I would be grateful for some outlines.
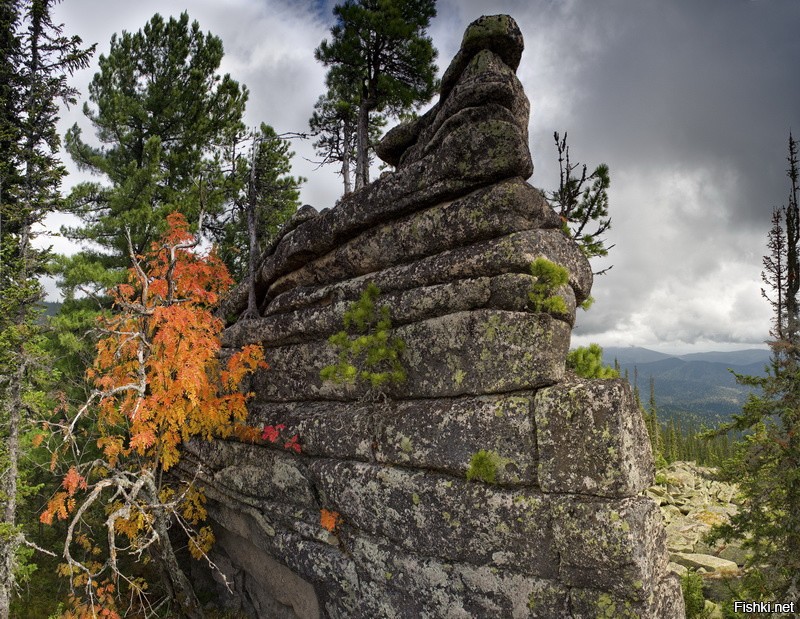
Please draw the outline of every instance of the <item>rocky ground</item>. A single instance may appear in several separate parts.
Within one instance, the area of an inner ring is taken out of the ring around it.
[[[717,601],[731,597],[731,585],[736,584],[746,557],[745,551],[735,542],[729,543],[718,542],[712,547],[703,540],[714,524],[725,522],[737,509],[736,500],[737,486],[716,480],[715,469],[699,466],[692,462],[675,462],[658,471],[655,484],[645,492],[658,503],[665,521],[670,555],[670,569],[682,576],[690,568],[703,576],[706,597]]]

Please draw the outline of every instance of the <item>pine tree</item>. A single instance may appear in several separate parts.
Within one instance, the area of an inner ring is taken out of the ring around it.
[[[739,414],[719,431],[737,430],[746,434],[737,446],[735,457],[727,462],[724,470],[727,477],[739,483],[745,500],[728,524],[717,528],[716,535],[725,539],[740,538],[744,547],[753,553],[748,565],[760,586],[748,592],[751,596],[769,599],[795,599],[800,594],[800,341],[798,307],[800,216],[798,209],[798,172],[797,143],[790,133],[788,155],[790,187],[788,205],[783,210],[774,210],[768,244],[769,253],[764,259],[764,280],[772,289],[773,324],[772,359],[766,376],[736,376],[740,383],[761,389],[761,395],[752,394]],[[779,221],[775,213],[783,214],[786,233],[784,245]]]
[[[44,271],[49,253],[33,247],[37,226],[60,205],[58,190],[65,171],[56,155],[60,144],[56,128],[59,101],[74,102],[76,92],[66,85],[66,76],[88,64],[93,48],[83,49],[79,37],[64,38],[61,27],[51,21],[52,0],[9,0],[0,2],[0,69],[3,79],[0,88],[0,276],[0,412],[4,448],[1,454],[3,472],[0,493],[0,619],[8,617],[18,560],[18,550],[25,541],[17,521],[22,433],[31,417],[40,412],[41,396],[38,391],[42,381],[43,347],[38,306],[44,294],[38,278]]]
[[[99,70],[93,77],[83,111],[93,126],[96,143],[85,142],[77,124],[66,133],[65,147],[79,168],[93,173],[101,180],[76,184],[67,198],[67,209],[82,219],[82,223],[62,231],[76,241],[89,242],[92,246],[70,257],[59,257],[59,282],[65,299],[59,315],[52,321],[57,362],[71,397],[86,397],[83,373],[93,357],[93,336],[88,336],[100,311],[109,309],[107,290],[123,280],[128,261],[127,241],[122,229],[129,230],[135,253],[142,255],[165,228],[167,214],[178,210],[194,223],[202,219],[219,239],[225,233],[218,219],[231,199],[233,179],[224,166],[223,148],[231,143],[231,136],[244,130],[241,120],[248,92],[228,75],[218,75],[224,47],[218,37],[204,32],[186,13],[166,19],[157,14],[138,32],[113,35],[108,54],[99,57]]]
[[[347,0],[333,9],[337,20],[331,31],[331,41],[324,40],[315,51],[315,58],[329,67],[328,84],[354,84],[357,91],[355,101],[358,110],[356,128],[356,159],[355,190],[369,183],[370,117],[375,113],[389,112],[397,114],[430,100],[437,86],[435,61],[436,53],[426,31],[432,18],[436,15],[435,0]]]
[[[554,137],[557,148],[560,173],[559,189],[546,194],[548,201],[561,218],[563,232],[570,238],[574,239],[588,259],[606,256],[613,245],[606,248],[603,236],[611,228],[611,220],[608,216],[608,196],[607,191],[610,186],[609,167],[605,164],[599,164],[591,174],[587,175],[587,165],[571,164],[566,132],[561,136],[555,131]],[[595,273],[595,275],[607,272],[612,266]],[[573,172],[580,168],[580,176],[574,176]]]
[[[165,21],[158,13],[139,32],[112,36],[109,54],[100,56],[99,69],[89,86],[89,97],[95,108],[86,103],[83,112],[93,124],[100,148],[84,142],[77,124],[67,132],[66,148],[79,167],[105,177],[107,183],[89,182],[79,183],[68,196],[71,210],[83,220],[83,224],[65,231],[72,239],[97,243],[104,255],[83,254],[72,270],[86,269],[86,260],[123,271],[127,260],[127,241],[120,230],[129,229],[135,252],[141,256],[166,227],[166,215],[174,210],[182,213],[191,221],[198,221],[201,210],[212,218],[221,214],[226,198],[226,176],[221,168],[220,148],[229,142],[231,135],[244,129],[241,120],[248,92],[228,75],[217,75],[224,52],[220,38],[201,31],[198,22],[190,22],[187,12]],[[75,284],[68,271],[64,278],[66,284]]]
[[[352,192],[351,176],[357,159],[356,150],[358,111],[357,96],[351,85],[333,84],[329,75],[327,93],[320,96],[314,107],[314,112],[309,121],[310,130],[319,137],[314,144],[318,158],[320,157],[319,165],[339,164],[339,173],[342,177],[345,196]],[[387,122],[382,114],[371,114],[369,118],[369,143],[373,144],[378,141],[382,129]],[[368,165],[373,160],[370,154]]]
[[[786,208],[774,208],[772,214],[772,226],[769,232],[767,246],[769,253],[763,259],[764,270],[762,274],[762,282],[772,290],[772,295],[762,288],[760,293],[771,305],[773,312],[773,327],[769,334],[777,341],[783,340],[787,328],[786,314],[787,310],[784,297],[786,290],[787,267],[786,263],[787,255],[787,239],[783,224],[786,214]]]
[[[238,155],[233,148],[232,176],[238,179],[231,212],[222,229],[223,235],[220,244],[220,255],[236,281],[248,278],[250,285],[248,305],[245,316],[253,318],[258,316],[256,301],[254,273],[259,259],[268,243],[277,236],[282,226],[299,207],[299,187],[306,179],[290,176],[292,155],[288,141],[279,137],[271,126],[262,123],[258,131],[250,131],[240,143],[249,145],[247,156]]]
[[[330,89],[327,93],[320,96],[314,107],[314,112],[309,121],[309,126],[312,132],[320,137],[313,144],[320,159],[320,165],[333,164],[340,164],[339,173],[342,177],[344,188],[344,196],[352,192],[351,176],[352,172],[352,164],[356,159],[355,155],[357,115],[357,109],[348,98],[337,96],[334,90]]]

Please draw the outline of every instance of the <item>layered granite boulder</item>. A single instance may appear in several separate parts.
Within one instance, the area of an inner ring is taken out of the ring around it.
[[[256,279],[260,318],[237,320],[248,299],[244,285],[230,295],[221,310],[230,323],[223,338],[228,352],[256,342],[264,345],[270,367],[251,378],[250,425],[280,430],[279,440],[219,441],[189,446],[182,467],[206,488],[208,513],[218,539],[210,555],[218,570],[194,575],[222,603],[256,617],[342,618],[473,617],[683,617],[679,584],[668,571],[664,527],[656,504],[642,493],[653,481],[653,462],[643,423],[626,382],[579,379],[564,371],[576,306],[589,297],[592,270],[576,245],[561,232],[559,219],[538,191],[525,182],[533,170],[527,139],[529,103],[515,74],[523,49],[521,32],[509,16],[482,17],[468,27],[460,50],[443,76],[441,98],[425,116],[389,131],[377,151],[396,170],[320,213],[304,206],[263,258]],[[392,339],[400,338],[405,379],[376,387],[322,380],[321,371],[340,357],[328,338],[343,329],[343,316],[372,282],[381,290],[376,304],[388,308]],[[566,312],[541,313],[532,290],[531,263],[540,257],[568,269],[570,283],[550,292],[563,299]]]

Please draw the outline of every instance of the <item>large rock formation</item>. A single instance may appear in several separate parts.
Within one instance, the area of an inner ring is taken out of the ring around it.
[[[347,618],[424,617],[682,617],[684,608],[676,580],[668,571],[664,527],[657,505],[642,493],[652,483],[653,465],[643,423],[625,382],[582,380],[564,373],[575,307],[589,296],[592,273],[579,248],[562,234],[559,220],[539,192],[524,181],[533,173],[527,135],[529,104],[515,73],[523,48],[521,32],[509,16],[480,18],[467,29],[461,49],[443,76],[441,99],[425,116],[389,131],[377,153],[397,169],[320,214],[304,207],[264,258],[257,277],[260,318],[234,322],[247,300],[244,287],[231,294],[223,310],[232,323],[224,334],[228,350],[263,342],[271,368],[252,378],[251,424],[285,428],[282,437],[299,436],[301,453],[264,440],[251,444],[231,440],[192,445],[183,463],[205,485],[217,541],[211,557],[232,585],[227,593],[215,571],[217,596],[257,617]],[[337,351],[326,338],[342,329],[343,315],[371,281],[381,289],[378,304],[389,308],[394,336],[406,344],[401,359],[407,379],[376,389],[321,380],[322,368],[337,361]],[[569,284],[551,292],[563,299],[567,312],[541,313],[529,294],[535,281],[529,265],[540,256],[569,270]]]

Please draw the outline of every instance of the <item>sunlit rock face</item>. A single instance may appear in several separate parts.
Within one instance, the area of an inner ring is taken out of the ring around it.
[[[513,18],[504,15],[482,17],[468,27],[460,50],[443,76],[440,101],[423,117],[389,131],[377,151],[396,170],[325,210],[302,209],[262,260],[256,279],[260,318],[235,321],[245,308],[246,288],[240,287],[230,295],[220,311],[230,322],[223,339],[228,353],[251,343],[263,343],[270,367],[251,378],[250,425],[283,427],[280,440],[220,441],[191,445],[182,467],[206,487],[209,517],[218,539],[210,555],[219,571],[195,569],[196,581],[221,603],[256,617],[406,618],[417,617],[683,617],[679,584],[669,572],[663,522],[655,503],[642,493],[653,481],[653,462],[643,423],[626,382],[578,379],[564,371],[576,306],[589,296],[592,270],[576,245],[560,232],[560,222],[539,191],[525,183],[533,169],[527,140],[529,104],[515,73],[523,51],[523,38]],[[389,308],[393,336],[405,342],[401,357],[406,380],[374,388],[323,381],[319,372],[339,354],[327,338],[343,328],[343,315],[371,281],[381,289],[377,304]],[[541,256],[569,270],[569,283],[551,292],[563,299],[566,311],[550,314],[535,311],[530,263]],[[287,445],[295,435],[300,452]]]

